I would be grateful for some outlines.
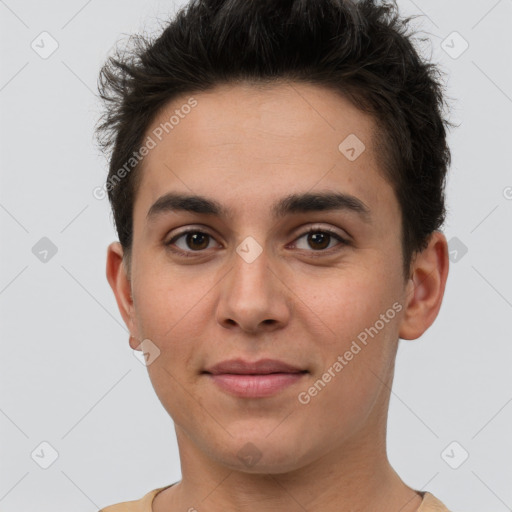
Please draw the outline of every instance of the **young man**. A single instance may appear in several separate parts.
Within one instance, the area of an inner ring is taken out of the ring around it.
[[[394,4],[362,0],[201,0],[184,7],[154,43],[137,38],[133,51],[109,60],[101,72],[100,92],[107,109],[98,128],[103,149],[112,151],[106,186],[120,239],[108,247],[107,276],[130,334],[130,347],[144,352],[151,382],[161,402],[174,421],[181,462],[182,481],[149,492],[140,500],[105,507],[104,512],[240,511],[245,512],[335,511],[428,512],[448,510],[434,495],[409,488],[392,469],[386,454],[386,424],[398,339],[418,339],[434,321],[440,309],[448,273],[447,241],[439,229],[445,218],[444,187],[450,156],[442,113],[444,99],[436,68],[420,59]]]

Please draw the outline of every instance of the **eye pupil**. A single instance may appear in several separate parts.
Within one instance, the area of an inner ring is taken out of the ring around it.
[[[318,237],[322,238],[323,236],[324,243],[327,239],[327,244],[323,244],[320,242],[321,247],[317,248],[319,249],[323,249],[329,245],[328,242],[330,235],[325,233],[317,232],[313,232],[308,235],[308,240],[313,242],[313,244],[318,244],[319,242]]]
[[[206,239],[206,244],[203,243],[201,247],[196,247],[196,249],[203,249],[207,247],[208,245],[207,239],[208,235],[204,233],[196,232],[187,233],[186,240],[189,247],[194,248],[190,243],[193,239],[194,243],[197,241],[197,237],[202,238],[204,242]]]
[[[186,256],[192,256],[192,252],[204,253],[208,247],[212,235],[199,230],[190,230],[176,236],[169,242],[165,243],[171,251]],[[306,242],[309,246],[311,252],[326,253],[333,238],[339,241],[339,246],[349,245],[342,238],[328,230],[324,230],[315,228],[303,233],[299,238],[304,239],[306,236]],[[178,239],[183,239],[186,246],[175,250],[172,247]]]

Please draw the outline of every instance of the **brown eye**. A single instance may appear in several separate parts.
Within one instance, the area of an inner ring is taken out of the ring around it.
[[[308,243],[310,243],[314,249],[326,249],[329,244],[330,239],[332,235],[321,232],[317,232],[315,233],[308,233],[307,237]]]
[[[337,245],[348,245],[348,242],[339,235],[333,231],[326,229],[312,228],[305,233],[300,236],[297,240],[306,237],[306,241],[307,245],[315,251],[322,251],[327,252],[326,249],[328,249],[331,242],[333,238],[341,242]],[[308,250],[308,247],[298,247],[296,248]],[[293,245],[297,245],[296,243]]]
[[[190,232],[185,235],[185,240],[188,247],[199,250],[207,248],[208,244],[208,239],[209,235],[201,232]],[[206,245],[205,243],[206,240]]]
[[[196,229],[191,229],[182,232],[173,237],[170,241],[164,244],[169,250],[181,256],[189,257],[193,257],[195,252],[199,254],[210,247],[210,242],[215,240],[210,234]],[[293,245],[299,249],[307,251],[311,253],[317,253],[319,257],[324,253],[328,254],[331,252],[333,239],[337,240],[339,248],[349,244],[349,242],[333,231],[329,229],[311,228],[295,240],[306,238],[306,247],[297,247],[297,240]]]
[[[190,230],[181,233],[172,238],[172,239],[164,245],[168,246],[172,250],[181,254],[189,255],[186,253],[195,252],[200,252],[208,248],[210,240],[214,238],[207,233],[197,230]],[[172,249],[171,246],[181,239],[185,239],[181,246],[177,243],[178,250]]]

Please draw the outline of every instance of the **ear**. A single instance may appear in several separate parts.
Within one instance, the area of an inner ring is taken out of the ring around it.
[[[425,249],[417,254],[411,266],[411,277],[406,287],[405,310],[399,330],[399,337],[408,340],[417,339],[431,326],[437,316],[441,306],[449,269],[449,260],[448,245],[445,235],[439,231],[434,231],[430,237],[428,245]]]
[[[134,311],[133,300],[131,290],[131,283],[123,258],[123,250],[120,242],[113,242],[108,247],[107,252],[106,273],[107,279],[114,293],[117,304],[122,317],[130,332],[135,334]],[[135,350],[139,345],[139,341],[130,335],[130,347]]]

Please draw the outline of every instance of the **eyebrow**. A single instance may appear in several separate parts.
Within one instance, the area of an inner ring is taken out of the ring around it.
[[[275,219],[282,218],[288,215],[321,211],[348,211],[357,214],[365,222],[371,225],[371,211],[359,198],[348,194],[337,192],[324,192],[322,193],[307,193],[293,194],[283,197],[271,206],[271,213]],[[224,206],[217,201],[203,196],[169,192],[159,198],[149,209],[146,219],[148,223],[165,213],[182,211],[228,218],[234,218],[233,210]]]

